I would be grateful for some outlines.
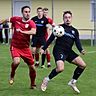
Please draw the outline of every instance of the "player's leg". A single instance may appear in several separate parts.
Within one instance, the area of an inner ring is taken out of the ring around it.
[[[42,54],[41,57],[41,68],[45,68],[44,63],[45,63],[46,53],[46,52]],[[41,46],[44,46],[46,44],[46,40],[44,36],[43,38],[41,38],[40,42],[41,40]]]
[[[0,29],[0,43],[4,44],[3,43],[3,36],[2,29]]]
[[[46,53],[45,53],[41,55],[41,68],[45,68],[44,63],[45,63]]]
[[[77,67],[74,72],[73,78],[77,80],[82,73],[86,67],[86,65],[82,58],[79,56],[75,58],[72,62],[73,63],[76,65],[77,65]]]
[[[39,65],[39,47],[36,47],[35,59],[35,66],[38,67]]]
[[[47,48],[46,53],[47,65],[48,68],[51,67],[50,58],[51,57],[50,54],[49,48]]]
[[[34,61],[36,60],[35,66],[38,67],[39,66],[39,62],[37,61],[37,57],[39,60],[39,54],[37,54],[37,48],[36,47],[32,47],[32,54]]]
[[[64,69],[64,62],[63,62],[65,59],[65,57],[63,53],[61,52],[59,51],[61,50],[54,50],[53,52],[56,63],[56,68],[52,70],[50,74],[46,77],[44,79],[41,85],[41,90],[44,91],[45,91],[48,85],[48,82],[53,78],[63,71]]]
[[[69,81],[68,85],[70,85],[74,90],[75,91],[78,93],[80,93],[80,92],[76,86],[76,83],[78,79],[86,67],[86,65],[82,58],[76,54],[76,53],[72,51],[71,54],[73,54],[69,56],[70,60],[72,60],[72,63],[76,65],[77,65],[77,67],[74,72],[72,79]]]
[[[32,36],[31,42],[32,52],[33,58],[35,58],[36,46],[37,38],[34,36]]]
[[[31,62],[29,66],[28,64],[29,68],[29,75],[31,83],[30,86],[31,89],[35,89],[36,87],[35,81],[36,75],[36,73],[34,65],[33,65]]]
[[[20,63],[20,56],[18,52],[18,49],[13,47],[11,47],[11,53],[13,60],[12,64],[11,65],[11,70],[9,83],[12,85],[14,81],[15,72],[17,68]]]
[[[32,47],[32,55],[35,60],[36,47]]]
[[[50,74],[46,77],[44,79],[41,86],[41,90],[44,91],[47,89],[48,83],[49,81],[60,73],[64,70],[64,62],[61,60],[59,60],[55,63],[57,64],[56,68],[52,70]]]
[[[35,70],[33,57],[31,53],[31,51],[29,48],[23,50],[24,52],[23,53],[25,54],[22,55],[22,59],[26,62],[29,68],[29,75],[31,83],[30,84],[30,88],[32,89],[36,88],[35,80],[36,76],[36,71]]]
[[[20,57],[17,57],[13,58],[13,63],[11,65],[11,71],[9,83],[12,85],[14,81],[15,72],[17,68],[20,63]]]
[[[38,42],[39,38],[35,36],[33,36],[32,39],[32,45],[31,43],[32,50],[32,54],[35,62],[36,57],[35,59],[35,56],[37,49]],[[40,65],[36,63],[35,66],[38,67]],[[37,55],[38,55],[38,54],[37,53]]]
[[[5,42],[7,46],[8,43],[8,33],[9,29],[5,29],[4,31],[5,35]]]

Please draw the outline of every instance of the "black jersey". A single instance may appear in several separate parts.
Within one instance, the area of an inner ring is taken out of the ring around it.
[[[39,20],[38,16],[36,16],[31,19],[35,22],[37,30],[36,31],[36,35],[34,35],[40,37],[45,36],[46,31],[47,29],[46,30],[46,26],[48,23],[48,19],[45,17],[44,16],[40,19]]]
[[[56,41],[55,46],[57,46],[61,48],[65,51],[69,52],[71,50],[74,43],[74,41],[77,47],[80,52],[83,50],[80,42],[78,30],[76,29],[72,26],[68,26],[64,24],[59,25],[62,26],[64,28],[65,32],[63,36],[61,37],[57,37]],[[46,44],[43,48],[45,50],[54,39],[56,37],[52,34],[54,33],[52,33]]]

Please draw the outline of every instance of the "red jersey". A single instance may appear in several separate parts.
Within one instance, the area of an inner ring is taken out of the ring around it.
[[[12,38],[11,45],[17,48],[28,48],[29,47],[30,39],[30,35],[21,33],[22,32],[18,32],[15,30],[20,29],[23,31],[30,31],[32,27],[33,28],[37,28],[36,27],[35,23],[31,20],[25,21],[21,18],[23,17],[19,17],[15,16],[15,17],[10,18],[10,22],[12,23],[12,27],[14,28],[14,32]]]
[[[53,26],[55,26],[55,23],[53,21],[50,17],[47,17],[48,21],[48,25],[49,24]],[[45,39],[49,38],[48,37],[48,33],[46,29],[45,35]]]
[[[49,17],[47,17],[48,21],[48,23],[52,25],[53,26],[55,26],[55,24],[51,18]]]

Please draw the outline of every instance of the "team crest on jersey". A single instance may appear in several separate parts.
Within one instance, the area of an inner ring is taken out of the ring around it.
[[[41,21],[42,25],[44,22],[45,21]]]
[[[75,32],[76,31],[72,30],[72,34],[75,34]]]
[[[25,24],[25,28],[28,28],[29,26],[29,24]]]

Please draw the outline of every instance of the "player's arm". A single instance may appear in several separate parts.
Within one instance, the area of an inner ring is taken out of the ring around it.
[[[9,22],[9,18],[1,20],[0,19],[0,24],[7,23],[5,22]]]
[[[21,31],[19,32],[30,35],[35,35],[36,33],[36,25],[33,21],[32,19],[29,24],[29,25],[31,29],[32,30],[26,31],[19,30]]]
[[[49,24],[46,26],[48,35],[47,39],[47,41],[50,36],[52,32],[51,31]]]
[[[48,23],[46,27],[47,27],[48,37],[47,39],[49,38],[52,32],[51,31],[50,29],[52,28],[53,29],[53,27],[55,27],[55,24],[51,18],[48,18]],[[50,27],[52,27],[50,28]],[[51,25],[51,26],[50,26]]]
[[[55,37],[53,34],[53,32],[51,35],[44,46],[41,48],[45,51],[54,39]]]
[[[75,37],[75,42],[76,46],[80,53],[84,55],[85,53],[84,49],[82,47],[79,37],[79,32],[77,30],[76,39]]]
[[[32,35],[36,34],[36,28],[31,28],[31,30],[27,31],[23,31],[20,29],[18,29],[18,31],[25,34]]]
[[[54,39],[55,37],[53,34],[53,32],[51,35],[44,46],[40,49],[40,53],[43,54],[44,54],[45,51]]]

